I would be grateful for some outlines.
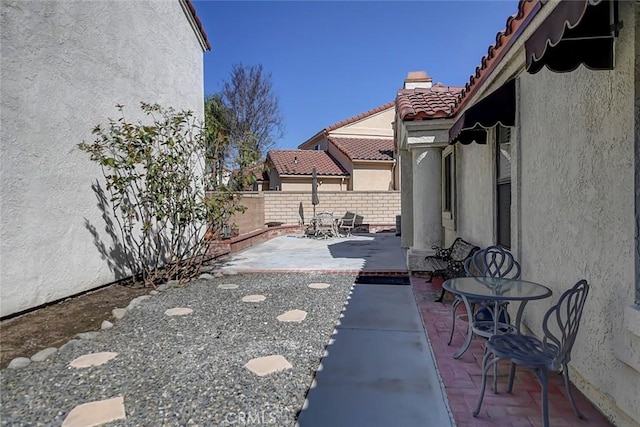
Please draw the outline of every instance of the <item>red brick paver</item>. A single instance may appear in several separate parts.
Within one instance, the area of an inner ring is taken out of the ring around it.
[[[451,298],[442,303],[433,302],[441,293],[441,281],[434,279],[434,283],[427,283],[424,278],[412,277],[411,281],[418,305],[446,391],[450,407],[458,427],[490,426],[509,427],[529,427],[542,425],[540,385],[531,371],[525,368],[518,368],[512,394],[506,393],[509,366],[508,362],[500,362],[498,377],[498,394],[494,394],[492,387],[493,381],[492,375],[488,378],[487,389],[479,417],[473,418],[472,413],[480,393],[481,381],[481,370],[484,342],[482,338],[474,338],[468,350],[458,359],[454,359],[453,355],[463,342],[466,331],[466,321],[457,319],[455,334],[451,346],[447,345],[451,329]],[[578,407],[586,418],[582,420],[575,416],[560,374],[551,373],[549,380],[549,403],[550,425],[556,427],[585,426],[613,426],[574,386],[573,391]],[[464,313],[462,306],[458,314]]]

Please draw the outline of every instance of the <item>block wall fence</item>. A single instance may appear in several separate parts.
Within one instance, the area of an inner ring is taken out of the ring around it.
[[[264,192],[241,192],[241,204],[247,207],[246,212],[233,216],[233,222],[238,226],[240,234],[245,234],[264,228],[266,224],[281,225],[298,225],[298,213],[307,225],[314,214],[310,191],[266,191]],[[395,228],[396,215],[400,215],[400,191],[331,191],[319,193],[318,197],[320,202],[316,207],[316,212],[333,212],[336,217],[342,217],[347,211],[354,212],[362,219],[362,223],[374,228]]]

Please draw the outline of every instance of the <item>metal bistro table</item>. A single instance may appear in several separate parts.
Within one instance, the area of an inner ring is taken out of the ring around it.
[[[468,331],[465,341],[460,349],[454,354],[454,358],[459,358],[468,348],[474,334],[487,338],[496,333],[520,333],[520,326],[524,309],[528,301],[542,299],[552,296],[552,291],[544,285],[528,281],[517,279],[482,277],[461,277],[447,280],[443,284],[444,289],[455,294],[460,295],[465,305],[468,317]],[[475,321],[473,311],[468,298],[490,301],[494,302],[493,315],[493,320],[487,321]],[[500,304],[508,301],[520,302],[514,324],[501,322],[499,310]]]

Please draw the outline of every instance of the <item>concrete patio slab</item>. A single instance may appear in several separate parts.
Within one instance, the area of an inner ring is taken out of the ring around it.
[[[225,271],[232,271],[240,273],[253,272],[308,271],[348,271],[353,272],[364,271],[406,271],[406,260],[400,247],[399,238],[392,233],[371,233],[357,235],[346,238],[335,238],[324,240],[320,240],[298,236],[281,236],[251,247],[245,250],[220,259],[216,264],[215,268]]]

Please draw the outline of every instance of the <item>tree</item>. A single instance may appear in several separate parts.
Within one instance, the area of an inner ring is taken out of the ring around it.
[[[273,90],[271,74],[265,74],[262,65],[254,66],[247,66],[238,64],[233,66],[229,80],[223,83],[220,99],[228,111],[229,116],[229,134],[233,148],[237,153],[242,149],[256,151],[261,158],[283,136],[284,130],[283,119],[279,109],[279,101]]]
[[[224,173],[229,170],[230,162],[230,121],[231,117],[228,110],[224,105],[220,94],[206,96],[204,106],[205,122],[204,135],[206,146],[206,166],[213,177],[209,190],[215,190],[225,183],[226,178]]]
[[[211,243],[206,231],[216,234],[225,226],[233,213],[245,210],[239,203],[238,194],[226,187],[207,198],[205,192],[211,175],[206,172],[204,163],[207,144],[205,136],[218,140],[213,128],[202,130],[190,111],[178,111],[155,104],[141,103],[141,110],[147,117],[144,122],[132,123],[125,120],[123,106],[117,106],[122,117],[110,121],[108,126],[97,125],[92,132],[97,137],[93,143],[80,143],[78,148],[90,154],[90,159],[99,164],[106,183],[107,199],[120,234],[118,244],[124,248],[124,261],[135,282],[141,281],[146,285],[153,285],[173,279],[184,281],[197,275]]]

